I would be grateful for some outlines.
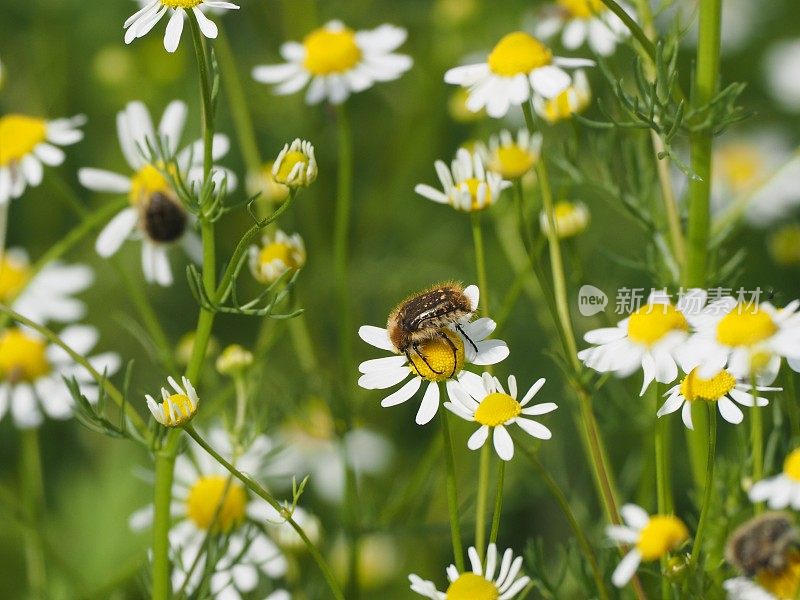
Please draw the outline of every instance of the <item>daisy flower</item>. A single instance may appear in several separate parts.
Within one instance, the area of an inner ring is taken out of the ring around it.
[[[577,68],[595,65],[593,61],[584,59],[554,57],[550,49],[530,34],[518,31],[506,35],[497,44],[483,63],[456,67],[445,72],[444,82],[470,88],[470,95],[466,106],[475,113],[485,107],[488,115],[494,118],[499,118],[505,115],[511,105],[519,105],[527,101],[532,95],[553,98],[568,88],[573,79],[563,68]]]
[[[259,498],[251,497],[247,489],[198,445],[190,440],[189,452],[179,455],[176,460],[171,509],[173,524],[168,535],[174,556],[172,582],[174,589],[180,589],[188,577],[187,593],[191,594],[200,584],[206,571],[211,573],[210,592],[213,597],[237,599],[256,590],[262,575],[272,580],[282,577],[287,569],[287,561],[277,546],[265,532],[264,525],[283,521],[276,510]],[[266,436],[260,435],[240,452],[236,452],[236,445],[224,429],[215,426],[205,438],[226,459],[235,463],[238,469],[257,478],[264,472],[268,459],[275,446]],[[206,565],[205,539],[209,533],[227,542],[224,552],[213,566]],[[153,506],[149,505],[133,513],[129,522],[132,530],[139,531],[151,527],[153,518]],[[197,567],[189,574],[189,568],[197,560]]]
[[[179,243],[194,262],[200,262],[202,253],[199,237],[191,228],[192,219],[157,165],[148,162],[141,154],[142,150],[159,138],[163,141],[170,153],[174,153],[178,171],[190,185],[199,186],[203,178],[203,153],[201,140],[177,153],[187,114],[187,105],[180,101],[174,101],[166,108],[156,132],[149,111],[142,102],[130,102],[117,116],[117,129],[121,150],[132,172],[129,176],[94,168],[81,168],[78,173],[79,180],[83,186],[93,191],[126,195],[131,204],[111,219],[98,237],[95,248],[99,255],[106,258],[115,254],[127,239],[138,239],[142,240],[142,266],[146,281],[169,287],[173,280],[167,249]],[[227,136],[218,134],[214,137],[212,154],[215,161],[222,158],[230,148]],[[235,175],[224,169],[213,167],[212,176],[218,185],[225,177],[229,190],[236,186]]]
[[[90,402],[96,402],[99,394],[97,383],[89,372],[77,363],[59,346],[50,344],[36,332],[26,328],[11,327],[0,331],[0,420],[10,409],[15,425],[21,429],[35,428],[42,424],[44,415],[56,420],[64,420],[73,416],[74,402],[68,388],[64,385],[63,378],[74,378],[80,386],[81,392]],[[73,325],[64,329],[60,334],[61,340],[79,355],[87,356],[98,341],[98,331],[90,326]],[[113,353],[104,353],[87,358],[94,369],[107,376],[113,375],[120,368],[120,357]]]
[[[56,261],[47,264],[35,275],[27,254],[22,248],[12,248],[3,253],[0,259],[0,303],[11,305],[15,311],[38,323],[45,323],[51,320],[62,322],[72,322],[82,318],[86,312],[85,304],[71,296],[86,290],[94,280],[93,270],[86,265],[65,265]]]
[[[592,99],[591,90],[588,79],[584,70],[580,69],[574,73],[572,84],[563,91],[553,98],[547,99],[537,96],[533,97],[533,106],[536,113],[548,123],[554,124],[560,121],[569,119],[575,114],[579,114],[586,110],[590,104]]]
[[[519,576],[523,561],[522,555],[514,558],[512,549],[507,549],[500,560],[496,545],[491,543],[487,548],[485,564],[482,564],[475,547],[470,547],[468,551],[472,572],[459,573],[452,563],[446,570],[449,583],[446,592],[440,592],[433,582],[425,580],[414,574],[409,575],[411,590],[431,600],[513,600],[530,582],[529,576]]]
[[[531,171],[539,160],[542,142],[542,137],[539,133],[531,134],[527,128],[520,128],[517,133],[516,140],[508,130],[502,130],[499,135],[494,135],[489,138],[488,145],[478,144],[477,150],[488,170],[497,173],[504,179],[510,180],[519,178]]]
[[[756,482],[749,491],[749,497],[752,502],[767,502],[770,509],[777,510],[791,506],[793,510],[800,510],[800,449],[795,449],[784,460],[782,474]]]
[[[440,401],[439,382],[446,382],[449,391],[457,380],[462,380],[470,376],[463,371],[466,364],[487,365],[499,363],[508,356],[509,351],[505,341],[485,339],[494,331],[496,324],[492,319],[484,317],[471,322],[465,318],[455,327],[442,328],[443,336],[435,337],[419,344],[419,354],[410,352],[406,355],[397,355],[399,351],[390,340],[387,329],[368,325],[360,327],[358,334],[363,341],[379,349],[392,352],[395,356],[368,360],[359,364],[359,370],[362,374],[358,381],[359,386],[368,389],[388,389],[406,381],[402,387],[382,399],[381,406],[390,407],[406,402],[418,392],[424,381],[428,381],[415,422],[420,425],[428,424],[436,415]],[[478,286],[470,285],[463,292],[471,300],[473,313],[477,310],[479,295]]]
[[[290,188],[307,187],[316,180],[318,170],[313,146],[310,142],[297,138],[290,144],[285,144],[272,166],[272,174],[276,182]]]
[[[218,29],[215,23],[206,17],[203,10],[214,9],[235,10],[240,7],[235,4],[219,0],[151,0],[142,8],[128,18],[123,25],[125,32],[124,40],[127,45],[149,33],[168,11],[171,15],[167,24],[164,39],[164,48],[171,53],[176,51],[180,41],[184,25],[184,21],[187,17],[186,11],[191,10],[202,34],[209,39],[215,39],[218,34]]]
[[[633,504],[625,504],[620,511],[625,525],[611,525],[606,528],[607,537],[620,544],[633,546],[617,567],[612,576],[612,583],[619,588],[624,587],[630,580],[642,561],[648,562],[657,560],[668,553],[678,548],[690,535],[684,523],[673,515],[650,515],[642,508]]]
[[[161,401],[157,403],[149,394],[145,396],[148,408],[157,422],[166,427],[177,427],[188,423],[194,416],[198,410],[199,399],[194,387],[186,377],[182,377],[182,385],[180,385],[170,376],[168,382],[172,390],[161,387]]]
[[[588,208],[583,202],[572,202],[564,200],[557,202],[554,207],[554,216],[556,233],[560,239],[565,239],[577,236],[584,232],[589,225],[590,217],[590,213]],[[540,212],[540,227],[544,235],[547,235],[549,228],[549,220],[545,211]]]
[[[306,35],[302,42],[286,42],[281,46],[280,54],[287,62],[282,64],[256,66],[251,74],[256,81],[267,84],[275,84],[274,93],[281,95],[293,94],[309,84],[305,97],[306,104],[315,105],[326,99],[333,104],[341,104],[352,94],[366,90],[376,82],[396,80],[413,66],[412,58],[393,52],[406,41],[407,33],[405,29],[388,24],[382,25],[372,30],[353,31],[337,19]]]
[[[551,439],[552,433],[548,428],[529,417],[546,414],[556,410],[557,404],[550,402],[538,404],[525,408],[545,383],[545,379],[541,378],[535,382],[520,401],[517,400],[517,382],[513,375],[508,378],[509,393],[505,392],[499,380],[485,372],[481,378],[462,377],[458,385],[454,385],[450,390],[451,400],[443,405],[449,410],[465,420],[477,423],[481,426],[469,438],[467,445],[470,450],[477,450],[485,444],[492,429],[494,447],[499,457],[507,462],[514,456],[514,447],[512,439],[506,428],[515,423],[531,436],[544,440]]]
[[[795,596],[794,593],[784,596],[775,596],[757,583],[745,577],[738,577],[729,579],[723,581],[723,588],[727,593],[727,600],[793,600]]]
[[[79,128],[85,124],[86,119],[83,115],[50,121],[21,114],[7,114],[0,117],[0,194],[0,205],[6,204],[12,199],[20,198],[27,186],[37,187],[43,179],[44,166],[58,166],[64,162],[65,154],[58,146],[74,145],[84,137]]]
[[[254,245],[249,246],[249,264],[252,275],[259,282],[263,284],[270,284],[275,282],[288,271],[295,271],[300,269],[305,265],[306,255],[304,243],[299,234],[295,233],[289,236],[280,230],[276,230],[274,235],[266,234],[262,237],[262,242],[260,246]]]
[[[601,56],[609,56],[613,54],[618,44],[630,35],[628,28],[618,16],[611,12],[601,0],[557,0],[555,8],[539,22],[535,34],[541,38],[548,38],[561,30],[561,42],[566,49],[575,50],[587,42],[592,51]],[[620,1],[619,5],[630,15],[634,14],[633,8]]]
[[[693,429],[691,404],[696,401],[703,401],[716,404],[723,419],[732,424],[740,424],[743,419],[743,413],[736,403],[748,407],[756,406],[761,407],[765,406],[769,403],[766,398],[754,396],[752,386],[738,381],[728,370],[722,369],[711,377],[707,378],[702,377],[699,368],[695,368],[676,385],[666,392],[667,400],[656,413],[659,418],[664,415],[673,413],[682,408],[681,413],[682,420],[688,429]],[[759,387],[755,391],[776,391],[781,388]]]
[[[510,186],[511,182],[504,180],[500,174],[492,171],[487,171],[478,152],[471,153],[464,148],[459,148],[449,170],[443,161],[437,160],[434,165],[438,176],[443,188],[441,191],[426,184],[419,184],[415,186],[415,192],[426,198],[438,203],[447,204],[458,210],[468,212],[481,210],[490,206],[498,200],[502,191]]]
[[[705,302],[705,291],[693,289],[682,295],[676,305],[672,304],[665,290],[653,290],[645,304],[628,317],[619,322],[616,327],[595,329],[585,334],[584,340],[596,346],[579,351],[578,357],[588,367],[602,373],[613,372],[619,377],[627,377],[641,367],[643,371],[642,396],[654,379],[661,383],[670,383],[678,377],[678,368],[674,352],[689,338],[689,322],[685,314],[691,311],[697,311]]]

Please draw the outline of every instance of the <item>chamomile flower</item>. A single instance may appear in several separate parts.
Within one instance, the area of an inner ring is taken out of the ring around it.
[[[787,111],[795,113],[800,112],[800,38],[776,42],[766,53],[764,60],[764,72],[768,90],[774,99]]]
[[[415,192],[426,198],[438,203],[447,204],[458,210],[468,212],[481,210],[490,206],[499,200],[502,191],[510,186],[511,182],[504,180],[500,174],[492,171],[487,171],[478,152],[471,152],[464,148],[460,148],[449,169],[443,161],[437,160],[434,165],[443,188],[441,191],[426,184],[419,184],[415,186]]]
[[[556,5],[550,13],[540,20],[536,29],[536,35],[546,39],[561,30],[561,41],[564,47],[573,51],[586,43],[599,56],[609,56],[613,54],[618,44],[630,35],[629,30],[619,17],[610,11],[601,0],[557,0]],[[630,15],[634,14],[633,8],[620,1],[619,5]]]
[[[427,384],[416,418],[416,423],[424,426],[436,416],[440,402],[439,382],[445,382],[449,390],[458,381],[477,376],[464,371],[465,364],[486,365],[495,364],[505,359],[510,354],[506,344],[503,340],[485,339],[495,330],[496,322],[485,317],[471,322],[463,320],[458,328],[448,327],[442,329],[442,336],[438,336],[419,344],[419,353],[409,351],[408,356],[398,355],[365,361],[359,365],[360,377],[357,384],[366,389],[388,389],[406,381],[402,387],[382,399],[381,406],[390,407],[404,403],[415,395],[426,380]],[[392,343],[385,328],[365,325],[360,328],[358,333],[362,340],[377,348],[397,354],[398,350]],[[478,286],[469,286],[463,291],[472,301],[473,312],[477,310],[479,295]]]
[[[694,289],[682,295],[677,304],[673,305],[664,290],[653,290],[646,304],[618,323],[616,327],[595,329],[585,334],[585,341],[595,346],[580,351],[577,356],[588,367],[602,373],[611,372],[620,377],[628,377],[640,367],[643,371],[642,395],[654,379],[661,383],[670,383],[678,377],[678,367],[675,354],[678,348],[688,339],[690,327],[686,312],[697,310],[705,303],[705,291]]]
[[[218,34],[218,29],[215,23],[204,14],[205,10],[212,9],[235,10],[240,7],[235,4],[219,0],[151,0],[142,8],[128,18],[123,25],[125,32],[124,41],[128,44],[148,34],[169,11],[171,15],[167,24],[164,39],[164,48],[171,53],[176,51],[182,35],[185,20],[188,16],[186,12],[191,10],[202,34],[209,39],[215,39]]]
[[[574,73],[572,84],[563,91],[553,98],[547,99],[537,96],[533,97],[533,106],[538,115],[551,125],[560,121],[570,119],[575,114],[579,114],[586,110],[591,103],[592,95],[588,79],[584,70],[580,69]]]
[[[82,318],[86,312],[85,304],[72,296],[85,290],[90,286],[94,278],[92,269],[84,265],[66,265],[56,261],[48,263],[36,274],[26,252],[20,248],[12,248],[3,253],[0,259],[0,303],[10,304],[15,311],[38,323],[45,323],[51,320],[62,322],[72,322]]]
[[[337,19],[307,34],[302,42],[286,42],[281,46],[280,54],[287,62],[282,64],[256,66],[251,74],[256,81],[267,84],[275,84],[274,93],[281,95],[293,94],[309,84],[305,97],[306,104],[315,105],[326,99],[333,104],[341,104],[352,94],[366,90],[377,82],[396,80],[414,64],[410,57],[393,52],[406,41],[407,33],[405,29],[388,24],[382,25],[372,30],[353,31]]]
[[[199,401],[197,393],[189,380],[184,376],[180,386],[171,375],[168,379],[169,386],[173,389],[161,388],[161,401],[157,402],[149,394],[145,396],[148,409],[157,422],[166,427],[175,427],[182,426],[189,422],[197,412]]]
[[[650,515],[642,508],[633,504],[625,504],[620,511],[625,525],[611,525],[606,528],[607,537],[620,544],[633,546],[617,567],[612,576],[612,583],[619,588],[624,587],[630,580],[642,562],[654,561],[679,547],[690,535],[684,523],[673,515]]]
[[[506,428],[515,423],[531,436],[542,440],[551,439],[552,433],[548,428],[529,417],[543,415],[556,410],[557,404],[550,402],[538,404],[525,408],[545,383],[543,378],[535,382],[521,400],[517,401],[517,384],[514,375],[508,377],[508,394],[503,388],[499,380],[485,372],[481,378],[463,377],[458,384],[449,389],[451,400],[444,403],[444,407],[462,418],[481,425],[469,439],[467,445],[470,450],[477,450],[485,444],[491,431],[496,452],[501,459],[507,461],[514,457],[514,448],[512,439]]]
[[[729,579],[723,581],[723,588],[727,593],[727,600],[793,600],[795,596],[794,593],[784,596],[776,596],[754,581],[745,577],[738,577]],[[794,574],[793,578],[797,578],[799,574]]]
[[[187,105],[180,101],[174,101],[168,105],[156,130],[153,125],[149,111],[142,102],[130,102],[117,116],[117,129],[121,150],[132,172],[129,176],[101,169],[83,168],[78,171],[79,182],[92,191],[126,195],[131,204],[112,218],[97,238],[95,249],[104,258],[114,255],[127,239],[137,239],[142,241],[142,267],[146,281],[165,286],[172,285],[173,278],[168,256],[168,248],[180,244],[193,261],[200,262],[202,253],[199,237],[191,228],[192,218],[174,192],[159,165],[148,162],[140,152],[160,138],[171,154],[177,152],[175,159],[180,176],[190,185],[199,186],[203,178],[203,153],[201,139],[177,153],[187,115]],[[212,154],[214,161],[222,158],[230,148],[227,136],[219,134],[214,136]],[[214,166],[212,176],[218,185],[225,179],[229,190],[236,186],[235,175],[224,169]]]
[[[267,234],[262,237],[261,245],[251,245],[248,250],[250,271],[257,281],[264,284],[270,284],[275,282],[287,272],[299,270],[305,265],[306,255],[304,243],[299,234],[295,233],[290,236],[277,229],[273,235]]]
[[[770,478],[764,479],[754,483],[749,492],[749,497],[752,502],[767,502],[770,509],[777,510],[791,506],[793,510],[800,510],[800,449],[794,449],[784,460],[782,473]]]
[[[800,176],[800,153],[791,154],[787,152],[780,154],[784,161],[780,166],[776,167],[760,180],[760,184],[746,196],[748,200],[745,216],[750,224],[759,227],[769,227],[784,222],[800,209],[800,192],[797,187],[796,182]]]
[[[307,187],[316,180],[318,172],[313,146],[310,142],[297,138],[290,144],[285,144],[273,164],[272,173],[275,181],[290,188]]]
[[[10,410],[15,425],[21,429],[35,428],[42,424],[44,416],[58,420],[64,420],[73,416],[74,402],[68,388],[64,385],[63,378],[74,378],[80,386],[81,392],[91,403],[98,399],[98,386],[91,374],[59,346],[49,343],[35,332],[26,328],[11,327],[0,331],[0,419]],[[98,331],[92,327],[72,324],[60,333],[61,340],[79,355],[86,357],[98,341]],[[120,357],[113,353],[104,353],[87,358],[89,362],[96,371],[107,376],[113,375],[120,367]]]
[[[28,186],[35,187],[42,182],[45,166],[59,166],[64,162],[65,154],[59,147],[75,144],[84,137],[80,128],[87,121],[84,115],[50,121],[41,118],[12,113],[0,116],[0,199],[0,205],[20,197]]]
[[[508,130],[502,130],[499,135],[494,135],[489,138],[488,145],[478,144],[477,150],[489,171],[497,173],[504,179],[509,180],[521,178],[534,168],[539,159],[542,145],[542,137],[539,133],[531,134],[527,128],[521,128],[517,133],[516,140]]]
[[[514,557],[512,549],[507,549],[501,559],[495,544],[489,544],[484,565],[481,561],[475,546],[468,549],[471,570],[460,573],[452,563],[446,570],[449,584],[445,592],[440,592],[432,581],[424,580],[413,573],[409,577],[412,591],[431,600],[512,600],[531,582],[528,576],[520,575],[523,560],[522,556]]]
[[[720,414],[724,420],[732,424],[740,424],[743,419],[743,414],[737,403],[745,407],[765,406],[769,403],[766,398],[754,396],[752,386],[746,383],[740,382],[728,370],[722,369],[710,377],[701,376],[699,368],[695,368],[684,377],[679,384],[672,387],[665,395],[667,399],[657,412],[658,417],[681,410],[681,416],[685,426],[689,429],[693,429],[692,416],[692,403],[698,401],[716,403]],[[774,391],[780,388],[759,387],[755,391]]]
[[[590,219],[590,215],[588,207],[583,202],[574,202],[563,200],[556,203],[553,211],[557,236],[561,239],[565,239],[577,236],[584,232],[588,226]],[[540,227],[544,235],[547,235],[549,228],[549,220],[546,213],[543,210],[540,214]]]
[[[489,117],[500,118],[506,114],[511,105],[520,105],[534,95],[552,99],[568,88],[572,81],[571,76],[563,69],[593,66],[594,61],[583,59],[555,57],[550,49],[536,38],[525,32],[518,31],[505,35],[489,54],[485,63],[455,67],[446,72],[444,78],[445,82],[462,86],[470,89],[470,95],[466,106],[475,113],[485,107]]]
[[[175,465],[171,510],[173,521],[169,534],[173,558],[172,582],[174,589],[180,589],[189,578],[186,591],[190,594],[199,587],[206,572],[210,573],[210,593],[213,597],[239,599],[257,588],[262,577],[272,580],[282,577],[286,572],[288,562],[277,546],[265,532],[266,523],[278,523],[284,521],[275,509],[259,498],[251,496],[247,489],[192,440],[188,452],[178,456]],[[260,435],[239,453],[226,430],[215,426],[206,437],[212,447],[240,470],[256,478],[264,473],[274,446],[268,437]],[[206,565],[205,541],[208,535],[215,536],[226,545],[222,554],[214,565]],[[138,531],[151,527],[154,507],[150,505],[133,513],[129,521],[131,528]],[[190,570],[196,560],[197,566]]]

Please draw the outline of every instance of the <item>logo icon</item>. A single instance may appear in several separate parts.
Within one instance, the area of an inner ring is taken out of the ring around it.
[[[604,311],[608,303],[608,297],[602,290],[592,285],[587,284],[581,287],[578,294],[578,306],[580,314],[586,317],[590,317]]]

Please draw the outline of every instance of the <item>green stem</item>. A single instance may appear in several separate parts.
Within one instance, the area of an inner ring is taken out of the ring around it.
[[[201,34],[194,12],[186,11],[189,16],[189,21],[198,69],[200,81],[200,87],[202,103],[202,128],[204,144],[203,164],[204,170],[204,180],[208,178],[211,170],[213,160],[212,156],[214,129],[214,111],[209,62],[207,57],[204,38]]]
[[[500,460],[499,463],[497,485],[495,500],[489,543],[493,544],[497,542],[501,517],[503,500],[503,489],[504,485],[506,461]]]
[[[666,430],[669,420],[656,417],[654,425],[655,466],[656,472],[657,508],[658,515],[668,515],[671,511],[671,501],[669,497],[669,485],[670,473],[668,463],[668,450],[666,444]],[[665,575],[668,557],[665,555],[660,558],[660,583],[662,600],[670,600],[670,583]],[[655,402],[654,413],[658,410],[660,398],[658,381],[651,384]]]
[[[800,413],[797,400],[795,382],[795,378],[794,371],[788,365],[784,364],[783,369],[785,383],[784,384],[784,399],[789,417],[791,433],[791,441],[794,445],[800,435]]]
[[[233,375],[235,389],[236,405],[236,411],[233,431],[234,435],[234,439],[239,440],[241,434],[244,427],[246,415],[248,398],[245,377],[240,371]]]
[[[5,203],[0,203],[0,266],[2,266],[4,261],[8,224],[8,216],[10,201],[6,201]]]
[[[750,433],[751,440],[750,441],[752,457],[752,482],[760,481],[763,477],[763,467],[764,463],[763,448],[763,409],[756,404],[754,404],[749,411],[751,428]],[[751,378],[752,394],[757,395],[756,387],[757,385],[755,374]],[[754,508],[755,514],[760,514],[763,510],[763,503],[755,503]]]
[[[484,560],[486,549],[486,521],[488,502],[489,480],[490,459],[492,448],[488,440],[481,449],[479,460],[479,466],[478,489],[476,507],[475,542],[475,546],[482,561]]]
[[[30,523],[31,527],[25,530],[24,534],[27,575],[31,598],[46,598],[46,564],[42,532],[42,520],[44,512],[44,482],[42,470],[40,446],[37,429],[25,429],[20,432],[21,438],[20,477],[20,493],[26,520]]]
[[[703,539],[707,523],[708,511],[710,506],[713,488],[714,467],[716,443],[716,408],[713,403],[702,403],[707,406],[708,418],[708,442],[706,468],[705,483],[702,500],[700,516],[697,531],[693,545],[689,565],[689,575],[688,580],[696,567],[702,547]]]
[[[614,0],[602,0],[606,7],[616,15],[623,22],[645,51],[653,62],[656,58],[656,50],[655,46],[645,33],[632,17]]]
[[[445,465],[445,475],[452,545],[455,564],[459,572],[464,572],[464,556],[459,521],[459,510],[455,472],[453,445],[448,422],[448,413],[447,409],[440,409],[441,416]]]
[[[471,214],[471,222],[476,264],[476,268],[481,297],[479,304],[481,314],[485,317],[489,315],[489,292],[485,261],[485,255],[483,237],[481,223],[481,214],[474,210]]]
[[[170,507],[172,499],[172,491],[175,457],[173,452],[158,451],[155,456],[155,479],[154,502],[152,589],[152,600],[168,600],[171,596],[171,589],[168,533],[171,525]]]

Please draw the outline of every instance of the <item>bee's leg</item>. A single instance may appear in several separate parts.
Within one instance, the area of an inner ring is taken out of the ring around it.
[[[422,359],[425,364],[434,374],[439,375],[443,374],[443,371],[438,371],[432,367],[425,356],[420,350],[418,343],[415,342],[411,345],[416,354]]]
[[[451,373],[449,377],[452,378],[455,374],[458,361],[458,353],[457,348],[451,339],[441,330],[438,335],[442,337],[447,343],[450,347],[453,353],[453,367]]]
[[[416,372],[418,376],[422,377],[422,374],[420,373],[418,368],[416,364],[412,359],[409,350],[406,349],[404,353],[408,361],[412,366]],[[417,354],[419,354],[418,351]]]
[[[476,353],[477,354],[478,353],[478,349],[475,343],[466,333],[460,324],[456,324],[456,328],[459,333],[468,341]]]

